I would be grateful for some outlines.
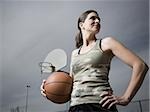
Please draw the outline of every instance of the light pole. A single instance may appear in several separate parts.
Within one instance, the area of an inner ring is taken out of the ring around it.
[[[26,99],[25,112],[27,112],[28,104],[28,88],[30,88],[30,85],[28,83],[26,86],[27,90]]]

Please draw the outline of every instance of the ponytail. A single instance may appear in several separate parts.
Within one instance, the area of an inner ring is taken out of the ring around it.
[[[75,38],[76,44],[76,48],[78,48],[83,45],[83,42],[81,30],[77,33],[77,34]]]

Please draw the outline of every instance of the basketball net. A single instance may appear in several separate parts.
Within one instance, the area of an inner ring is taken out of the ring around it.
[[[55,66],[51,65],[53,64],[49,62],[40,62],[39,64],[41,72],[41,74],[45,73],[49,73],[47,74],[54,72],[55,70]]]

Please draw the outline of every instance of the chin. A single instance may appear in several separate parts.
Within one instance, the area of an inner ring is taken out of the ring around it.
[[[100,32],[100,30],[93,31],[96,33],[94,34],[96,34]]]

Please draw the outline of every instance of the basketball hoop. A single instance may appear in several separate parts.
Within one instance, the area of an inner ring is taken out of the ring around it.
[[[43,62],[40,62],[39,65],[41,70],[41,74],[46,73],[47,74],[48,73],[49,74],[53,72],[58,71],[65,67],[67,64],[67,56],[65,51],[61,49],[55,49],[53,50],[47,54],[47,55]]]

